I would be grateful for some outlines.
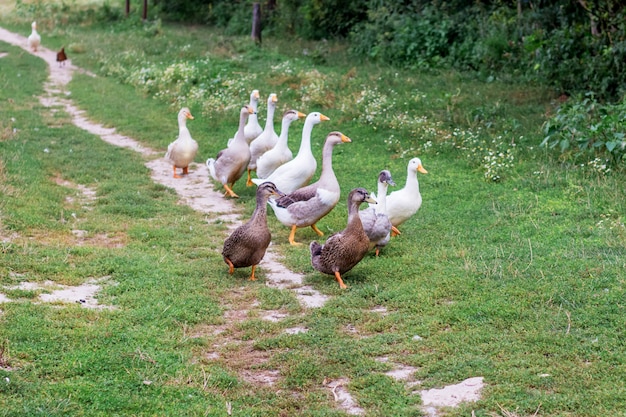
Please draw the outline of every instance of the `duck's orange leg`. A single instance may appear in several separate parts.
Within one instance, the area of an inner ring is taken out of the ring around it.
[[[251,186],[256,185],[252,182],[251,177],[251,169],[248,169],[247,172],[247,179],[246,184],[247,186]]]
[[[189,174],[188,169],[189,167],[187,166],[182,168],[182,173],[183,175],[187,175]]]
[[[290,244],[295,246],[297,245],[301,245],[301,243],[295,241],[295,235],[297,227],[296,225],[293,225],[289,236],[289,240]]]
[[[347,289],[347,287],[344,283],[342,279],[339,271],[335,271],[334,276],[335,274],[335,277],[338,282],[341,289]]]
[[[251,276],[250,276],[249,280],[254,281],[256,280],[255,275],[255,270],[257,265],[253,265],[252,268]]]
[[[233,190],[227,185],[229,184],[225,184],[223,185],[225,189],[228,194],[229,195],[234,198],[239,198],[239,196],[233,192]]]
[[[231,276],[234,272],[234,266],[232,262],[227,258],[226,257],[224,258],[225,262],[229,265],[229,274],[231,274]]]
[[[377,247],[375,249],[375,256],[378,257],[379,255],[380,249],[381,248]]]
[[[178,175],[176,171],[176,167],[177,166],[173,165],[173,178],[180,178],[182,177]]]
[[[391,236],[394,237],[399,235],[402,233],[394,226],[392,226],[391,231]]]
[[[311,227],[319,236],[323,236],[325,234],[322,231],[317,228],[316,224],[312,224],[314,225],[311,225]]]

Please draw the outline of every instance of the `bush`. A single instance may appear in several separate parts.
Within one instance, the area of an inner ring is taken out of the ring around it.
[[[578,163],[581,159],[585,162],[595,160],[599,157],[605,157],[612,166],[620,166],[625,161],[626,147],[626,99],[615,105],[609,104],[605,105],[601,104],[590,94],[586,98],[565,103],[559,107],[557,114],[545,123],[544,130],[546,136],[541,145],[559,149],[565,155],[571,154]]]
[[[375,9],[370,9],[368,13],[368,21],[356,25],[350,36],[352,47],[354,53],[390,63],[396,65],[408,67],[432,67],[437,66],[441,59],[449,55],[451,45],[457,29],[454,22],[433,8],[427,7],[421,10],[404,10],[396,8],[392,5],[383,4]]]

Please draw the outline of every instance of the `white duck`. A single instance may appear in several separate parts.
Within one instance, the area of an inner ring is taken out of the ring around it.
[[[28,46],[35,52],[36,52],[41,42],[41,38],[37,31],[37,25],[36,21],[33,21],[31,25],[32,31],[28,38]]]
[[[392,178],[391,173],[387,170],[382,170],[379,174],[377,184],[377,192],[378,194],[377,205],[369,207],[358,212],[364,229],[370,241],[370,250],[374,248],[378,257],[380,248],[384,247],[390,240],[390,236],[391,230],[396,228],[391,223],[386,213],[386,199],[387,189],[389,185],[394,186],[396,185]]]
[[[292,246],[300,243],[295,242],[296,229],[310,226],[320,237],[324,234],[316,227],[316,222],[329,213],[336,205],[340,196],[340,187],[332,166],[332,156],[334,145],[351,142],[350,138],[339,132],[330,132],[327,137],[323,149],[322,171],[318,181],[277,199],[272,199],[268,201],[279,221],[286,226],[291,227],[289,241]]]
[[[262,127],[258,121],[258,101],[260,97],[259,90],[253,90],[250,95],[249,106],[254,110],[254,114],[250,114],[244,129],[244,135],[248,144],[249,144],[260,135],[263,131]],[[229,147],[232,142],[232,138],[229,142]]]
[[[173,166],[173,178],[181,178],[176,171],[177,168],[182,168],[182,175],[188,175],[188,165],[194,160],[198,150],[198,144],[192,137],[186,125],[187,118],[193,120],[194,118],[190,112],[189,108],[185,107],[178,112],[178,121],[179,131],[178,138],[173,142],[169,144],[165,157]]]
[[[330,120],[328,117],[318,112],[312,112],[306,117],[302,133],[302,138],[298,154],[290,161],[277,168],[269,177],[262,179],[257,178],[252,180],[255,184],[259,185],[264,182],[269,181],[274,183],[278,189],[287,194],[291,193],[309,183],[315,172],[317,167],[317,162],[311,151],[311,135],[313,127],[321,122]]]
[[[240,115],[239,128],[230,146],[220,151],[215,158],[209,158],[206,162],[211,177],[222,184],[227,194],[234,198],[238,198],[237,194],[233,192],[232,188],[235,182],[242,176],[245,171],[250,159],[250,151],[244,135],[244,130],[247,118],[255,111],[247,105],[241,108]]]
[[[266,178],[280,166],[293,159],[293,155],[288,146],[288,133],[290,125],[293,121],[306,117],[306,115],[296,110],[288,110],[283,114],[281,132],[278,140],[275,146],[266,152],[257,159],[256,166],[256,173],[258,178]]]
[[[429,173],[423,168],[420,158],[414,158],[409,161],[407,168],[407,180],[404,188],[390,193],[386,200],[386,204],[387,214],[393,226],[397,228],[415,214],[421,206],[422,202],[417,176],[417,172],[425,174]],[[393,236],[400,234],[399,230],[391,232]]]
[[[250,143],[250,161],[248,167],[248,174],[247,185],[249,186],[253,185],[251,178],[251,171],[256,171],[257,167],[257,159],[266,152],[275,146],[278,140],[278,136],[275,131],[274,126],[274,116],[277,99],[277,95],[273,93],[269,95],[267,103],[267,117],[265,127],[262,133]]]

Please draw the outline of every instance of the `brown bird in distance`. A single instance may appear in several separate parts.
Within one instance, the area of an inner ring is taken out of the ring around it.
[[[57,52],[56,61],[60,63],[59,64],[60,67],[65,65],[65,62],[68,58],[65,52],[64,48],[63,46],[59,52]]]

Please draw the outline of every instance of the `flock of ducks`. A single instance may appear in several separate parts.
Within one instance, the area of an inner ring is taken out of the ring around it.
[[[255,268],[262,260],[271,241],[271,234],[267,225],[267,204],[271,207],[277,219],[284,225],[290,228],[289,241],[291,245],[301,245],[295,239],[297,228],[311,227],[320,237],[325,234],[315,225],[336,206],[340,197],[340,187],[332,166],[333,149],[337,145],[351,142],[350,138],[338,131],[330,132],[326,137],[322,153],[322,169],[318,181],[309,184],[317,169],[317,161],[311,150],[311,136],[314,126],[331,119],[317,111],[306,115],[296,110],[289,110],[283,113],[280,136],[274,130],[274,116],[278,99],[276,93],[269,94],[267,101],[267,116],[264,129],[259,123],[257,113],[260,95],[258,90],[252,90],[249,103],[241,108],[238,128],[233,138],[228,140],[227,147],[218,152],[215,158],[209,158],[206,163],[210,176],[222,185],[227,196],[238,198],[232,187],[247,171],[247,186],[257,185],[256,208],[250,220],[238,228],[225,240],[222,255],[232,275],[234,268],[252,267],[250,279],[255,280]],[[350,270],[371,250],[375,249],[376,257],[392,236],[400,234],[398,227],[418,211],[422,202],[416,172],[427,173],[418,157],[408,161],[406,187],[387,196],[387,187],[396,185],[388,170],[380,171],[378,178],[377,195],[362,188],[355,188],[348,194],[348,221],[345,229],[330,236],[323,245],[314,241],[310,243],[311,263],[315,269],[325,274],[334,275],[341,288],[346,288],[341,275]],[[178,112],[179,133],[176,140],[169,144],[164,158],[173,166],[173,178],[180,178],[189,173],[189,165],[197,157],[198,144],[192,137],[186,123],[194,118],[189,109],[185,107]],[[295,158],[288,146],[288,133],[292,122],[305,118],[299,150]],[[30,49],[36,53],[41,43],[36,21],[31,23],[32,31],[27,40]],[[57,60],[61,65],[67,58],[63,47],[57,54]],[[359,211],[360,205],[365,202],[370,203],[368,208]]]
[[[261,127],[257,117],[259,90],[254,90],[250,95],[250,102],[241,108],[238,128],[233,138],[229,139],[225,148],[206,161],[209,174],[213,180],[222,184],[226,196],[238,198],[232,187],[247,172],[247,185],[257,185],[255,210],[250,219],[238,228],[225,240],[222,255],[231,275],[235,268],[252,267],[250,280],[255,280],[255,269],[263,258],[272,238],[267,223],[267,205],[271,208],[279,222],[290,228],[289,241],[291,245],[302,245],[295,240],[296,229],[310,227],[321,237],[325,234],[315,225],[336,206],[340,197],[340,186],[333,169],[332,158],[334,147],[352,140],[337,130],[326,135],[322,153],[322,169],[318,181],[310,183],[317,169],[317,161],[311,150],[311,136],[314,126],[331,119],[317,111],[306,115],[296,110],[289,110],[283,113],[280,136],[274,130],[274,116],[278,99],[276,94],[270,94],[267,100],[267,116],[265,127]],[[418,211],[422,203],[417,173],[427,173],[418,157],[408,162],[405,187],[387,195],[387,187],[396,185],[389,170],[381,170],[378,176],[376,193],[370,193],[364,188],[355,188],[348,194],[348,219],[345,229],[330,236],[323,245],[313,240],[309,246],[312,266],[320,272],[334,276],[341,288],[346,288],[341,275],[353,268],[372,249],[378,257],[381,249],[387,245],[392,237],[401,233],[398,227]],[[179,136],[169,145],[165,157],[173,165],[173,177],[180,178],[176,171],[182,168],[182,175],[188,174],[188,167],[198,153],[198,145],[191,135],[185,123],[193,118],[188,108],[182,108],[178,115]],[[299,150],[294,157],[288,146],[289,129],[292,122],[305,118]],[[360,210],[361,203],[369,203],[369,207]]]

